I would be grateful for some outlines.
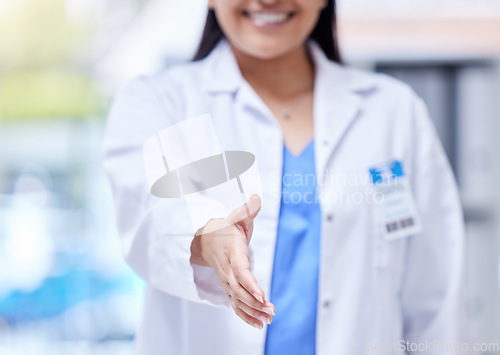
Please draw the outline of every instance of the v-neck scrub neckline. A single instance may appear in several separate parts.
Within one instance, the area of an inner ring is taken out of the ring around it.
[[[296,154],[292,153],[290,149],[284,143],[284,154],[287,154],[294,158],[298,159],[299,158],[306,153],[307,153],[307,150],[312,149],[314,145],[314,139],[312,139],[302,150],[299,154],[300,155],[294,155]]]

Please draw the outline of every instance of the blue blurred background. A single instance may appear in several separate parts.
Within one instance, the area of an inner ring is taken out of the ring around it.
[[[151,73],[189,59],[193,54],[200,36],[206,11],[206,0],[0,0],[0,354],[130,354],[141,311],[143,283],[123,262],[115,229],[111,193],[101,167],[100,152],[107,110],[116,90],[138,74]],[[467,223],[467,259],[466,270],[468,309],[476,335],[480,341],[500,341],[499,259],[500,245],[500,0],[379,0],[339,0],[339,33],[345,61],[351,65],[396,76],[412,85],[426,101],[458,180]]]

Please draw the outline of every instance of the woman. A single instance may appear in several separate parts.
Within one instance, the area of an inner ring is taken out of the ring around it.
[[[462,215],[455,181],[422,100],[406,85],[384,75],[357,70],[341,65],[335,29],[335,5],[333,0],[210,0],[206,26],[195,60],[153,76],[137,78],[118,94],[110,113],[105,142],[105,166],[114,190],[119,231],[126,260],[147,283],[143,320],[136,343],[137,354],[355,354],[412,350],[408,345],[435,341],[462,342],[464,319],[461,274],[464,235]],[[225,218],[215,215],[195,234],[184,234],[189,225],[186,208],[181,199],[157,199],[149,193],[142,158],[142,144],[160,130],[204,113],[211,113],[219,139],[223,148],[253,152],[262,174],[263,201],[257,196]]]

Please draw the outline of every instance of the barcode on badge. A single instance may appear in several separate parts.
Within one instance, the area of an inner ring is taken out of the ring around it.
[[[395,222],[387,223],[386,226],[387,232],[390,233],[408,228],[414,226],[414,219],[411,217],[407,218],[405,218]]]

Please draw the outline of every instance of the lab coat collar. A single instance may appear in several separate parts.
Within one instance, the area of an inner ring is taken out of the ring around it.
[[[314,121],[314,130],[316,154],[316,169],[318,176],[323,176],[330,159],[348,131],[360,115],[364,95],[377,88],[376,75],[342,65],[328,59],[318,44],[314,40],[309,40],[308,45],[315,64],[314,105],[313,109]]]
[[[207,83],[206,87],[207,91],[214,93],[221,92],[233,92],[239,89],[245,80],[242,75],[228,39],[222,38],[207,58],[207,63],[210,67],[211,76]],[[316,67],[316,82],[326,79],[330,81],[330,85],[334,85],[355,92],[360,91],[369,90],[375,86],[375,81],[363,76],[349,75],[349,69],[346,67],[328,59],[319,45],[314,39],[308,39],[307,44]]]
[[[209,55],[207,59],[211,76],[207,83],[206,89],[211,93],[226,92],[234,92],[239,88],[244,79],[239,68],[238,64],[230,45],[226,39],[221,39],[219,42]]]
[[[346,133],[359,115],[363,96],[377,87],[376,75],[342,65],[328,59],[320,47],[313,39],[307,41],[308,48],[315,65],[314,100],[314,105],[313,109],[316,163],[317,174],[324,174],[327,164]],[[209,56],[208,60],[211,66],[210,71],[212,76],[208,82],[207,90],[212,93],[230,93],[235,94],[236,101],[240,104],[264,113],[261,117],[272,117],[272,113],[262,100],[245,80],[242,75],[236,59],[228,41],[223,38]],[[278,125],[274,119],[271,124]]]

